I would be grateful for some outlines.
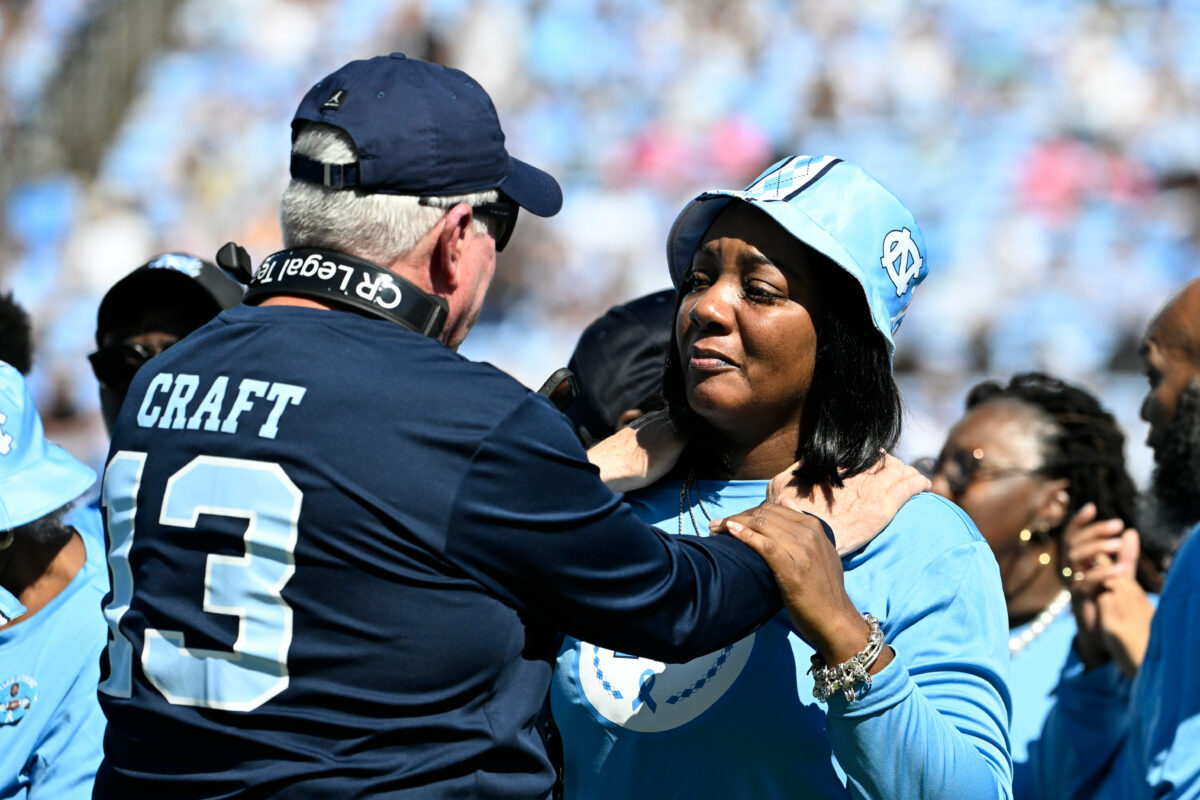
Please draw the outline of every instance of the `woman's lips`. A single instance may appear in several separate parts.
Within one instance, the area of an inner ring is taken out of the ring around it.
[[[736,368],[736,364],[727,356],[719,351],[703,348],[693,348],[689,351],[689,364],[693,369],[701,371],[720,371]]]

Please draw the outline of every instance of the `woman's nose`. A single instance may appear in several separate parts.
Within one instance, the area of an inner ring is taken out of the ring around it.
[[[730,288],[728,283],[724,281],[718,281],[708,287],[697,297],[690,310],[689,315],[695,325],[706,327],[715,326],[726,330],[729,326],[732,315],[732,304],[729,296]]]

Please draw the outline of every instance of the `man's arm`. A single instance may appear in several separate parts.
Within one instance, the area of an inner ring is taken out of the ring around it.
[[[542,617],[564,632],[610,648],[671,662],[685,661],[739,640],[779,610],[781,601],[769,568],[748,548],[730,537],[675,537],[645,523],[602,482],[564,418],[532,394],[482,440],[457,491],[445,554],[471,575],[517,607]]]

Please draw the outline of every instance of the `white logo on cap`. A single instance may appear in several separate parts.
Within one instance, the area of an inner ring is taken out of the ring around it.
[[[8,455],[12,450],[13,437],[0,429],[0,455]],[[0,412],[0,425],[7,423],[7,416]]]
[[[203,263],[200,259],[183,254],[172,253],[163,255],[148,263],[148,267],[152,269],[170,269],[184,273],[193,278],[197,278],[202,274]]]
[[[923,261],[918,247],[908,228],[888,232],[883,242],[883,254],[880,261],[896,288],[897,297],[903,296],[908,290],[910,283],[919,276]]]

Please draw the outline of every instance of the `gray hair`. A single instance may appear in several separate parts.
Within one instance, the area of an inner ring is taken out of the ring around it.
[[[320,185],[292,179],[282,195],[280,210],[283,243],[286,248],[306,247],[330,249],[351,253],[383,265],[391,264],[412,249],[440,220],[445,210],[464,202],[472,206],[497,201],[499,194],[496,189],[462,195],[419,198],[415,196],[363,192],[356,190],[333,189]],[[324,163],[344,164],[357,160],[357,154],[350,138],[338,128],[320,123],[301,123],[292,148],[293,152]],[[476,233],[488,233],[487,221],[475,215],[473,225]]]

